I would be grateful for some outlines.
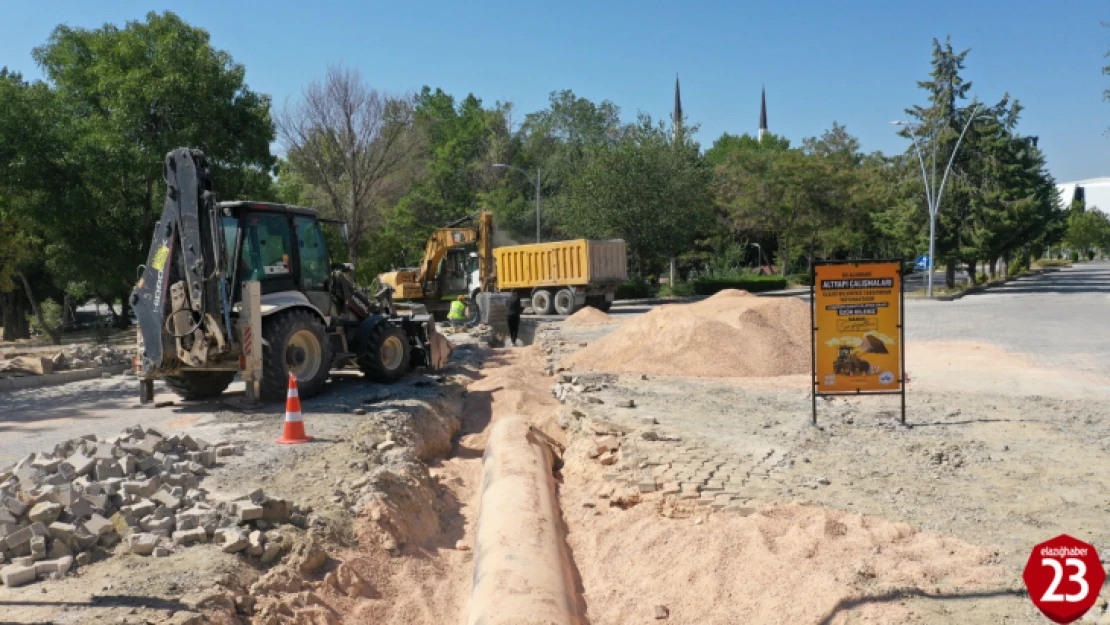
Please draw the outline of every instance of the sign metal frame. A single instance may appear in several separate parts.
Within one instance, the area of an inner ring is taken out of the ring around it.
[[[905,311],[904,304],[905,282],[905,259],[862,259],[845,261],[814,261],[810,269],[811,357],[811,368],[812,424],[817,425],[817,397],[876,395],[901,395],[901,424],[906,425],[906,386],[907,382],[905,370]],[[818,392],[817,355],[816,345],[818,328],[816,318],[817,296],[816,297],[817,266],[845,265],[888,264],[896,264],[899,284],[899,315],[897,327],[899,335],[899,391],[865,391],[861,390],[840,392]]]

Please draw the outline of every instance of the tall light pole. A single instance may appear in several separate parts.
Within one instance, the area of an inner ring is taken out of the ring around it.
[[[924,155],[920,143],[914,130],[915,125],[907,121],[895,121],[890,124],[901,126],[906,126],[910,132],[921,167],[930,219],[927,289],[927,297],[933,297],[933,276],[935,268],[935,235],[936,219],[946,182],[956,155],[963,138],[972,123],[976,118],[981,105],[976,105],[959,136],[942,177],[939,188],[935,188],[936,182],[936,132],[932,138],[932,144],[933,179],[930,183],[925,164]]]
[[[762,251],[761,244],[757,243],[752,243],[749,245],[756,247],[758,251],[759,258],[759,262],[762,263],[763,261],[763,256]],[[762,276],[762,265],[760,269],[760,273]]]
[[[541,243],[541,170],[537,167],[536,174],[534,183],[536,195],[536,242]],[[498,168],[512,169],[523,174],[527,179],[532,180],[529,174],[526,170],[510,165],[497,163],[492,166]]]

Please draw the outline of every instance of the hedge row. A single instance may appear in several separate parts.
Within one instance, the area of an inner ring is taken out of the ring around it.
[[[737,289],[755,292],[772,291],[786,289],[788,284],[786,278],[775,276],[762,276],[740,279],[701,279],[694,282],[694,291],[700,295],[712,295],[722,290],[729,289]]]

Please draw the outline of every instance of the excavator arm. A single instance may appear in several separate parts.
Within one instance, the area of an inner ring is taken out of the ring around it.
[[[401,298],[415,298],[432,296],[426,290],[436,284],[440,263],[449,250],[472,243],[477,243],[481,288],[484,292],[491,290],[494,280],[492,246],[493,228],[492,214],[487,211],[482,211],[467,216],[434,231],[427,241],[420,267],[415,271],[397,271],[380,275],[379,281],[393,287]],[[475,221],[475,226],[461,227],[465,222]]]
[[[219,214],[212,195],[209,164],[203,152],[181,148],[167,154],[163,171],[167,188],[163,214],[155,229],[147,261],[131,297],[131,303],[139,323],[142,340],[141,368],[143,376],[152,377],[158,370],[173,369],[174,358],[187,365],[198,366],[205,362],[210,341],[224,347],[230,324],[230,307],[228,301],[228,286],[222,260],[226,255]]]

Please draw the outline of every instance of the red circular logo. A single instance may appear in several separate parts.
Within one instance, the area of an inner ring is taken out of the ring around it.
[[[1049,619],[1060,624],[1072,623],[1082,617],[1096,602],[1106,577],[1095,547],[1065,534],[1062,534],[1034,547],[1023,573],[1023,577],[1032,602]]]

